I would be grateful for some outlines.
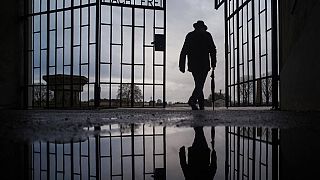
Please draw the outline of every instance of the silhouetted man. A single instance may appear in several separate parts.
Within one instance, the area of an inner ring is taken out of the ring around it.
[[[195,133],[195,137],[192,146],[188,148],[188,164],[186,158],[186,154],[184,146],[180,148],[179,154],[180,162],[181,167],[186,180],[212,180],[216,174],[217,168],[217,161],[216,152],[214,148],[215,131],[215,127],[211,127],[211,135],[212,151],[210,157],[210,150],[206,141],[203,130],[203,127],[195,127],[194,129]],[[211,158],[211,163],[210,161]]]
[[[198,110],[197,103],[198,102],[200,109],[203,110],[204,108],[204,98],[203,89],[206,78],[209,71],[210,67],[214,70],[216,66],[216,48],[214,42],[210,33],[206,31],[207,27],[203,21],[198,21],[193,24],[194,31],[188,33],[185,40],[183,47],[180,54],[179,65],[179,69],[183,74],[185,71],[185,67],[186,55],[188,58],[188,69],[192,74],[194,79],[195,85],[194,91],[188,101],[188,103],[192,108],[194,110]],[[210,60],[211,58],[211,67],[210,65]],[[211,56],[209,60],[209,55]]]

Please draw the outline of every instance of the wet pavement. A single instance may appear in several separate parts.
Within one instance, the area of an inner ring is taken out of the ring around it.
[[[287,112],[275,111],[264,108],[240,109],[217,109],[214,113],[210,110],[200,111],[192,111],[183,108],[177,109],[121,109],[99,110],[58,110],[0,111],[1,122],[0,133],[1,142],[0,161],[2,165],[2,179],[142,179],[250,179],[310,179],[316,174],[320,148],[318,141],[320,137],[319,125],[320,113],[312,112]]]

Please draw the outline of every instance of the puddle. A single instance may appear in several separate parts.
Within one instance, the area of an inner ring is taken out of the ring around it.
[[[15,142],[3,140],[1,154],[3,160],[9,159],[5,170],[10,173],[19,173],[20,179],[114,179],[118,180],[134,179],[143,180],[154,179],[158,180],[171,179],[275,179],[281,177],[299,177],[299,173],[304,177],[308,177],[302,170],[313,171],[306,164],[313,160],[315,152],[319,152],[319,146],[315,143],[311,144],[307,141],[319,138],[319,132],[308,129],[284,129],[257,127],[210,126],[186,127],[167,126],[150,124],[112,124],[100,126],[82,128],[83,136],[70,140],[59,139],[41,140],[34,140],[30,142]],[[298,174],[293,175],[292,171],[300,169]],[[301,162],[307,166],[301,167]]]

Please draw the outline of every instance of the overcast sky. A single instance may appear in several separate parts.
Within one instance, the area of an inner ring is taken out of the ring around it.
[[[190,95],[193,89],[193,80],[190,72],[182,73],[178,70],[178,64],[179,56],[186,34],[193,30],[193,23],[199,20],[203,20],[208,27],[208,31],[212,34],[214,40],[217,48],[217,61],[218,61],[215,73],[216,77],[216,92],[221,88],[224,93],[224,26],[223,7],[216,11],[214,8],[214,0],[203,0],[199,1],[189,0],[168,0],[167,3],[167,101],[177,101],[186,102]],[[210,93],[210,77],[208,76],[204,89],[205,93],[205,97],[208,97]]]

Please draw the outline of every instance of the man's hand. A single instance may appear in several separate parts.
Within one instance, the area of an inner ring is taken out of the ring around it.
[[[179,70],[183,73],[185,73],[185,68],[179,67]]]

